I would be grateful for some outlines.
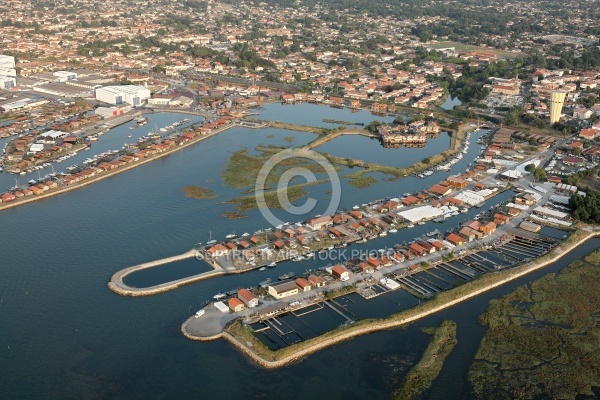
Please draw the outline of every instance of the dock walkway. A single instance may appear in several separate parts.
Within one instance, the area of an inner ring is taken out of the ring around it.
[[[134,272],[185,259],[196,257],[200,254],[193,249],[178,255],[144,263],[123,269],[115,273],[111,278],[108,284],[110,290],[118,294],[125,296],[144,296],[151,295],[171,290],[184,285],[206,279],[225,274],[225,272],[219,266],[213,266],[214,270],[210,271],[149,287],[143,288],[135,288],[124,283],[123,279],[127,276]]]

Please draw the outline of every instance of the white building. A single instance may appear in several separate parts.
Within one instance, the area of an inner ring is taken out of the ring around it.
[[[16,68],[15,59],[13,56],[4,55],[0,55],[0,68]]]
[[[9,76],[16,77],[16,69],[15,58],[12,56],[0,55],[0,75],[5,76]]]
[[[96,99],[114,105],[120,105],[125,103],[134,106],[134,107],[142,105],[142,102],[150,98],[150,92],[146,87],[139,85],[120,85],[118,86],[108,86],[96,89]]]
[[[12,76],[8,76],[0,75],[0,89],[11,89],[15,87],[16,85],[16,78]]]
[[[75,80],[77,77],[77,73],[70,71],[57,71],[52,74],[57,77],[59,82],[66,82],[70,80]]]

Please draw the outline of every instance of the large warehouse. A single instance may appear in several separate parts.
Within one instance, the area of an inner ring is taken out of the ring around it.
[[[150,92],[146,87],[139,85],[121,85],[119,86],[108,86],[96,89],[96,99],[113,105],[128,104],[134,106],[140,106],[144,100],[150,99]]]

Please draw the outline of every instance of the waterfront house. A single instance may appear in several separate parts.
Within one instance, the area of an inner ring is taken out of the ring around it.
[[[218,243],[210,247],[207,251],[207,255],[213,258],[222,256],[228,253],[229,249],[220,243]]]
[[[438,251],[439,250],[443,250],[445,246],[444,247],[443,243],[438,240],[436,240],[432,242],[432,243]]]
[[[477,229],[474,229],[470,227],[463,227],[459,232],[459,234],[465,238],[468,241],[478,240],[483,238],[485,236],[484,233]]]
[[[363,213],[359,211],[353,210],[348,212],[349,215],[358,220],[362,219],[363,217]]]
[[[428,190],[430,193],[439,197],[445,196],[449,195],[452,191],[450,187],[439,185],[441,184],[436,184],[429,188]]]
[[[416,243],[414,243],[409,246],[411,252],[417,256],[420,257],[424,256],[427,252],[423,247]]]
[[[403,205],[407,207],[415,205],[420,203],[420,201],[417,197],[410,195],[412,196],[408,196],[401,201]]]
[[[508,213],[510,215],[508,216],[515,217],[519,215],[521,211],[518,208],[512,207],[508,209]]]
[[[332,217],[330,216],[325,215],[325,216],[316,217],[311,219],[307,221],[306,225],[313,231],[322,229],[333,225]]]
[[[318,276],[314,275],[310,275],[308,278],[308,280],[311,284],[314,287],[319,288],[325,286],[325,282],[324,279]]]
[[[456,246],[462,245],[464,241],[462,237],[456,234],[452,233],[446,237],[446,239],[447,241]]]
[[[449,176],[447,180],[448,184],[452,187],[457,189],[464,188],[468,186],[468,181],[458,176]]]
[[[290,228],[286,228],[284,231],[284,235],[290,238],[294,238],[295,234],[295,232],[294,230]]]
[[[494,222],[497,226],[506,224],[508,222],[510,218],[508,216],[501,214],[497,213],[495,214],[494,215]]]
[[[392,265],[392,261],[386,256],[384,256],[380,258],[380,262],[383,267],[387,267]]]
[[[294,282],[295,282],[298,287],[299,287],[300,291],[304,292],[312,290],[312,285],[307,279],[303,278],[296,278]]]
[[[474,230],[479,230],[482,224],[479,221],[473,220],[469,221],[468,221],[462,226],[467,227],[468,227]]]
[[[249,308],[252,308],[257,306],[259,302],[257,296],[249,290],[247,289],[240,289],[237,294],[239,299]]]
[[[381,265],[381,263],[379,259],[375,257],[370,257],[365,261],[375,269],[378,269]]]
[[[228,305],[230,309],[234,312],[239,312],[244,310],[245,306],[243,302],[239,299],[234,297],[228,300]]]
[[[405,261],[405,257],[402,253],[398,252],[395,253],[391,255],[392,259],[397,263],[399,263]]]
[[[303,235],[299,235],[295,238],[303,245],[307,245],[311,242]]]
[[[337,238],[339,238],[343,236],[342,232],[335,228],[331,227],[328,230],[329,232]]]
[[[346,267],[340,264],[333,266],[331,270],[332,275],[338,278],[342,281],[345,281],[349,279],[349,272],[346,268]]]
[[[360,268],[363,273],[372,273],[376,270],[375,269],[371,264],[364,262],[360,262],[358,265],[359,269]]]
[[[486,235],[489,235],[496,231],[496,225],[494,222],[490,222],[486,224],[481,226],[479,230]]]
[[[276,299],[280,299],[294,295],[299,293],[299,286],[293,281],[289,281],[291,282],[287,282],[274,285],[270,285],[268,288],[268,293]]]
[[[429,253],[431,254],[436,252],[436,248],[433,244],[426,241],[421,242],[417,243],[422,247]]]
[[[0,197],[3,203],[10,202],[16,200],[16,196],[13,193],[7,192]]]

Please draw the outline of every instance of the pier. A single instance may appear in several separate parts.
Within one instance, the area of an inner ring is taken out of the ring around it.
[[[184,285],[206,279],[225,274],[225,272],[219,267],[214,267],[214,270],[191,276],[149,287],[143,288],[138,288],[132,287],[124,283],[123,279],[127,276],[134,272],[181,260],[198,257],[198,252],[193,249],[184,253],[174,256],[140,264],[135,266],[129,267],[119,271],[112,276],[108,284],[110,290],[118,294],[125,296],[144,296],[156,294],[177,288]]]

